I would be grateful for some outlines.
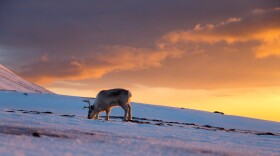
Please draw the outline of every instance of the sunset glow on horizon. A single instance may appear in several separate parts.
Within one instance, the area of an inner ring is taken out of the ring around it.
[[[225,113],[227,115],[232,115],[248,117],[279,122],[280,98],[280,88],[250,88],[219,90],[178,90],[170,88],[160,88],[140,87],[142,88],[132,89],[133,94],[132,101],[138,103],[152,104],[166,106],[189,109],[193,109],[211,112],[217,111]],[[87,97],[95,97],[99,90],[78,90],[74,89],[48,88],[58,94]],[[110,89],[108,88],[102,88],[105,89]]]
[[[106,1],[85,1],[77,3],[65,1],[56,2],[49,1],[39,2],[35,1],[15,2],[4,1],[0,3],[0,63],[11,68],[21,76],[54,92],[60,94],[87,97],[95,97],[100,90],[112,88],[125,88],[131,90],[133,102],[152,104],[201,110],[212,112],[217,111],[223,112],[227,115],[243,116],[280,122],[280,5],[278,0],[249,0],[245,2],[241,0],[233,1],[212,0],[207,2],[198,0],[180,1],[174,0],[148,1],[144,0],[135,2],[127,1],[120,3],[110,0],[111,6]]]

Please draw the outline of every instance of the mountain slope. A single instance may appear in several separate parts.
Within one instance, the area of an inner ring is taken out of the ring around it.
[[[14,73],[6,67],[1,64],[0,65],[0,90],[9,90],[21,92],[38,93],[46,93],[51,94],[53,93],[49,91],[44,88],[37,85],[29,82],[25,80],[19,76]]]
[[[87,109],[82,109],[85,104],[82,97],[77,97],[65,96],[54,94],[25,94],[14,92],[0,92],[0,97],[1,101],[0,108],[0,155],[10,156],[17,155],[37,155],[41,153],[44,155],[112,155],[116,156],[129,155],[137,156],[172,155],[224,156],[232,155],[245,156],[280,155],[280,123],[234,116],[224,115],[188,109],[172,108],[168,107],[131,103],[133,112],[133,120],[130,122],[122,122],[123,110],[119,107],[113,108],[110,121],[104,121],[104,113],[101,114],[101,120],[90,120],[86,119],[87,113]],[[91,99],[92,104],[95,99]]]

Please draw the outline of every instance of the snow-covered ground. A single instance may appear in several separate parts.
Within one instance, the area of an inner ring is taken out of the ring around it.
[[[17,75],[9,69],[1,64],[0,65],[0,90],[10,90],[23,92],[40,93],[52,93],[44,88],[35,84],[29,82]]]
[[[224,115],[207,112],[185,109],[149,105],[132,103],[133,118],[133,122],[122,122],[120,118],[123,114],[123,111],[117,107],[112,110],[110,121],[98,120],[86,120],[87,110],[81,109],[85,104],[82,97],[75,97],[50,94],[36,94],[30,93],[26,94],[18,92],[0,91],[0,155],[88,155],[247,155],[280,155],[280,123],[233,116]]]

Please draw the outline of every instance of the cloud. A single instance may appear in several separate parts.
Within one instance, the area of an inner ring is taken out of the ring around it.
[[[49,58],[47,54],[45,54],[41,57],[41,61],[44,62],[48,62],[49,60]]]
[[[249,14],[243,18],[238,18],[236,17],[230,18],[217,24],[207,24],[203,26],[200,24],[195,25],[194,29],[188,30],[179,30],[171,32],[162,37],[161,43],[161,47],[168,47],[186,43],[200,43],[215,44],[219,43],[224,42],[228,44],[240,43],[257,42],[257,46],[253,47],[255,54],[257,58],[262,58],[270,56],[280,56],[280,11],[279,7],[271,9],[255,9]]]
[[[152,68],[161,67],[163,61],[169,58],[177,58],[183,55],[182,51],[174,48],[172,49],[158,49],[138,48],[126,46],[108,46],[104,47],[103,52],[89,54],[86,58],[74,58],[63,60],[52,60],[48,59],[46,62],[45,55],[39,60],[24,67],[21,74],[33,81],[40,83],[50,83],[56,80],[64,79],[67,80],[78,80],[94,78],[99,78],[106,74],[113,72],[119,71],[138,70]]]
[[[267,62],[261,65],[249,66],[256,63],[254,56],[250,54],[253,49],[255,56],[260,58],[277,55],[278,51],[271,51],[277,49],[278,39],[274,37],[279,29],[279,16],[277,8],[270,8],[278,5],[278,0],[238,0],[225,2],[221,0],[213,0],[205,2],[194,0],[187,1],[177,0],[161,0],[160,4],[155,1],[145,0],[134,2],[125,0],[121,3],[113,0],[109,0],[113,5],[108,6],[108,1],[86,0],[79,2],[68,0],[39,2],[35,0],[29,0],[24,2],[6,1],[0,3],[0,35],[1,59],[3,63],[22,73],[24,77],[36,82],[47,83],[58,81],[88,81],[87,85],[93,82],[100,83],[100,78],[113,77],[99,84],[104,86],[114,82],[118,85],[123,77],[127,77],[122,84],[129,82],[143,84],[171,87],[203,87],[211,85],[215,87],[229,86],[230,82],[236,80],[235,86],[240,84],[240,77],[246,79],[243,84],[248,83],[246,77],[259,77],[263,79],[268,68],[278,67],[276,61]],[[254,68],[264,70],[252,76],[248,73]],[[269,29],[273,37],[264,36]],[[239,58],[230,62],[231,58]],[[259,59],[260,63],[266,59]],[[269,46],[272,50],[268,51]]]
[[[257,14],[253,11],[245,17],[232,17],[214,24],[208,24],[204,25],[200,24],[195,25],[191,30],[179,30],[173,31],[164,35],[158,39],[153,47],[148,48],[124,45],[108,45],[100,47],[96,50],[86,52],[82,55],[74,57],[61,59],[51,58],[44,55],[40,60],[24,67],[22,74],[33,81],[41,83],[50,83],[56,80],[81,80],[94,78],[96,79],[108,74],[123,71],[135,71],[139,70],[162,67],[162,63],[171,58],[189,57],[192,55],[207,55],[207,51],[210,51],[202,44],[208,44],[219,49],[219,43],[224,43],[229,45],[233,45],[236,43],[256,42],[252,48],[254,51],[256,57],[261,58],[270,56],[279,55],[279,41],[280,31],[278,26],[279,22],[272,20],[279,16],[279,11],[276,7],[275,9],[269,9]],[[239,49],[237,47],[233,46],[229,46],[229,48]],[[194,63],[199,67],[201,65]],[[214,73],[217,69],[213,69]],[[46,59],[41,59],[45,57]]]
[[[267,9],[263,9],[257,8],[252,10],[252,13],[255,14],[262,14],[273,11],[280,11],[280,7],[276,7],[274,8]]]
[[[189,28],[199,22],[207,22],[225,17],[234,17],[247,11],[253,8],[272,6],[279,3],[269,0],[239,0],[224,2],[220,0],[213,0],[205,2],[194,0],[187,1],[177,0],[161,0],[160,4],[155,1],[151,2],[150,0],[132,1],[126,0],[119,2],[112,0],[107,1],[89,0],[83,0],[81,3],[74,0],[67,0],[39,2],[35,0],[29,0],[24,2],[6,1],[1,0],[0,3],[0,35],[0,46],[13,55],[12,59],[21,62],[23,57],[27,58],[41,56],[47,52],[50,58],[53,57],[60,58],[68,56],[71,58],[73,56],[84,55],[101,45],[126,45],[134,47],[144,47],[153,46],[154,41],[167,32],[181,28]],[[24,56],[16,57],[19,53],[23,53]],[[108,3],[113,4],[108,7]]]

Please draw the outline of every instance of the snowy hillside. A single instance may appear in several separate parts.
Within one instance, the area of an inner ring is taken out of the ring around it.
[[[0,90],[9,90],[21,92],[38,93],[52,93],[44,88],[29,82],[25,80],[19,76],[14,73],[6,67],[0,64]]]
[[[192,110],[149,105],[132,103],[133,119],[131,122],[122,122],[121,117],[124,111],[117,107],[112,110],[110,121],[98,120],[86,120],[87,110],[81,108],[86,104],[82,102],[83,98],[50,94],[36,94],[30,93],[26,94],[15,92],[0,91],[0,155],[38,155],[39,152],[42,155],[133,155],[213,155],[217,156],[236,155],[280,155],[280,123],[233,116],[224,115],[207,112]]]

